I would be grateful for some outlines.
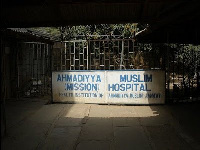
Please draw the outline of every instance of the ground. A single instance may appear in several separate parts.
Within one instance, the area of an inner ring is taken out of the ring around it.
[[[1,141],[1,149],[6,150],[27,150],[31,149],[54,150],[141,150],[145,149],[149,150],[181,150],[200,149],[200,103],[193,103],[170,105],[138,106],[101,105],[93,104],[46,104],[47,100],[37,98],[33,99],[27,98],[28,99],[14,100],[9,100],[6,105],[7,127],[7,134]]]

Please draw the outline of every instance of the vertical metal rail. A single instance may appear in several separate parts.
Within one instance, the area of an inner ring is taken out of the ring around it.
[[[69,70],[70,66],[70,48],[69,43],[68,45],[65,41],[65,46],[66,50],[65,55],[66,53],[66,59],[65,62],[66,60],[66,65],[65,70]]]
[[[17,95],[18,101],[20,98],[20,89],[19,91],[20,87],[20,81],[19,68],[19,43],[16,45],[18,45],[17,50]]]
[[[62,65],[63,67],[62,63],[62,59],[64,58],[62,58],[63,46],[62,48],[63,44],[62,46],[63,42],[61,42],[60,55],[60,70],[62,70]]]
[[[59,70],[59,62],[56,58],[56,70]],[[59,56],[59,51],[57,49],[56,53],[56,57],[59,58],[59,57],[58,54]]]
[[[47,68],[45,69],[50,68],[50,71],[46,71],[46,72],[48,75],[48,77],[51,77],[51,81],[52,79],[53,64],[53,58],[52,60],[53,56],[53,50],[52,52],[53,48],[49,53],[49,44],[47,44],[46,49],[46,55],[47,59],[46,57],[47,61]],[[47,94],[48,92],[48,88],[50,87],[47,87]],[[49,78],[48,79],[47,81],[49,82]],[[52,86],[50,83],[51,87],[52,87]]]
[[[82,49],[84,52],[84,47],[83,42],[79,42],[78,48],[79,48],[78,62],[79,64],[79,70],[81,70],[81,62],[80,58],[81,60],[81,56],[83,53],[82,51],[82,54],[80,50]]]
[[[108,43],[107,41],[107,43],[109,51],[109,61],[108,59],[109,63],[109,70],[111,70],[110,66],[111,66],[110,60],[112,59],[110,55],[111,53]]]
[[[36,67],[37,65],[36,74],[36,82],[38,82],[38,47],[39,47],[37,42],[36,47],[36,53],[37,51],[36,56]],[[38,90],[38,83],[36,86],[37,88],[36,89]]]
[[[122,49],[121,53],[120,66],[120,70],[122,70],[122,66],[124,54],[124,38],[122,41]]]
[[[75,60],[76,50],[75,52],[76,48],[75,42],[73,42],[74,44],[74,48],[73,46],[74,50],[74,54],[73,59],[74,57],[73,62],[73,67],[74,69],[72,70],[75,70]]]
[[[35,46],[37,45],[33,44],[33,61],[32,59],[33,63],[33,74],[32,78],[35,78],[35,56],[36,58],[35,53]]]
[[[42,62],[42,74],[41,81],[43,76],[43,80],[42,84],[43,82],[42,86],[43,88],[42,89],[42,93],[44,96],[45,92],[45,48],[46,48],[45,44],[43,44],[43,48],[41,54],[42,54],[41,58],[42,60],[41,64]]]
[[[98,57],[99,64],[98,62],[97,70],[101,68],[101,59],[100,61],[101,57],[100,45],[100,41],[98,41],[98,43],[97,51],[99,58]]]
[[[27,69],[28,71],[29,79],[31,76],[31,62],[30,64],[31,60],[30,62],[31,57],[30,53],[31,55],[31,43],[29,44],[28,55],[28,61],[27,61],[29,68]]]
[[[134,59],[135,46],[135,42],[134,39],[132,40],[133,44],[133,48],[132,55]],[[133,67],[130,69],[133,69],[134,65],[133,63],[131,67]]]
[[[156,49],[154,48],[156,48],[154,44],[153,53],[153,66],[154,70],[156,66]]]
[[[169,77],[170,72],[169,68],[170,66],[169,61],[170,63],[169,58],[170,58],[169,55],[170,54],[169,51],[169,33],[167,33],[167,58],[166,56],[167,61],[166,59],[167,67],[166,65],[167,71],[165,72],[167,72],[166,76],[167,82],[167,86],[168,92],[167,90],[166,96],[168,97],[168,101],[165,102],[169,102],[170,96],[170,84],[169,86],[170,82],[170,75]],[[166,81],[165,82],[166,84]]]
[[[89,45],[88,41],[86,42],[87,46],[87,55],[86,53],[87,59],[87,70],[89,70],[89,61],[88,63],[89,57],[88,59],[89,55]]]
[[[24,57],[24,61],[22,65],[23,69],[23,73],[25,74],[25,83],[27,83],[28,70],[27,72],[28,69],[26,68],[28,68],[27,59],[28,58]],[[25,56],[27,56],[27,52],[29,51],[28,47],[29,49],[29,44],[27,43],[25,43],[23,48],[23,52]],[[27,89],[26,87],[24,92],[23,90],[24,94],[25,93]],[[23,77],[22,76],[22,78],[23,78]],[[29,88],[29,87],[28,86],[28,88]]]
[[[182,51],[183,55],[183,90],[184,90],[183,94],[184,98],[186,94],[186,91],[185,93],[187,86],[186,88],[185,81],[185,55],[184,51]]]
[[[128,61],[130,53],[130,40],[127,40],[128,43],[127,48],[128,52],[127,50],[126,63],[126,67],[124,68],[127,68],[127,66],[129,70],[130,69],[130,65]]]
[[[173,94],[174,92],[174,85],[175,81],[174,83],[175,73],[175,61],[174,63],[175,59],[175,51],[173,51],[173,65],[172,63],[173,67],[173,81],[172,79],[173,85]]]
[[[42,71],[41,67],[42,63],[41,65],[41,56],[42,58],[41,54],[41,50],[42,52],[41,47],[41,43],[39,43],[39,50],[38,48],[39,52],[38,59],[37,65],[38,63],[38,77],[37,81],[38,91],[37,90],[36,95],[40,95],[42,91],[40,85],[38,84],[40,79],[41,82],[41,69]]]
[[[104,58],[103,56],[104,60],[104,70],[106,70],[106,53],[104,45],[104,41],[102,42],[103,48]]]
[[[78,42],[78,52],[79,50],[78,55],[78,59],[77,57],[78,65],[78,70],[80,70],[81,66],[80,67],[81,63],[80,61],[81,57],[81,53],[82,55],[81,50],[82,46],[79,46],[83,44],[83,42]],[[84,48],[84,45],[83,46]]]
[[[161,63],[160,58],[159,56],[158,67],[159,68],[161,68]],[[159,49],[159,53],[160,55],[160,51]],[[161,57],[162,59],[162,56]]]
[[[66,60],[67,62],[67,53],[66,46],[66,42],[64,42],[64,61],[65,67],[64,65],[65,70],[67,70],[66,66],[67,68]]]
[[[88,40],[88,56],[87,54],[88,58],[87,56],[88,60],[88,69],[91,70],[91,42],[92,41]]]
[[[43,44],[42,51],[42,57],[41,55],[42,59],[42,63],[41,61],[42,67],[42,75],[41,79],[43,84],[42,85],[42,94],[44,95],[46,90],[45,89],[45,67],[46,69],[45,65],[46,67],[45,62],[46,64],[45,59],[45,53],[46,49],[45,51],[46,45],[47,44]]]
[[[51,98],[50,103],[53,103],[53,88],[52,83],[53,85],[52,80],[53,82],[52,77],[53,68],[52,57],[52,48],[53,46],[52,45],[48,45],[48,48],[50,60],[50,72],[51,76],[50,74],[51,78]],[[49,49],[49,47],[50,47],[50,48]]]
[[[196,96],[195,99],[199,99],[198,98],[199,95],[197,91],[199,91],[199,85],[198,87],[199,83],[198,85],[199,81],[199,74],[198,70],[199,72],[198,68],[200,65],[198,61],[198,54],[200,51],[198,48],[196,52],[195,50],[195,69],[196,79],[195,86],[196,84],[195,95]]]
[[[5,55],[4,57],[5,53],[5,46],[3,42],[2,35],[1,37],[1,44],[0,42],[1,46],[0,48],[1,52],[1,76],[3,80],[1,82],[1,102],[2,110],[1,108],[2,112],[2,117],[3,117],[2,119],[4,127],[3,134],[3,136],[6,136],[7,134],[7,129],[6,114],[6,102],[5,100],[6,96],[5,98],[6,93],[5,84],[5,79],[4,81],[5,77],[5,57],[4,59]]]
[[[179,69],[180,65],[180,55],[179,57],[180,50],[177,50],[178,59],[177,60],[177,67],[178,65],[177,69],[178,73],[177,72],[178,76],[178,83],[180,83],[180,76],[179,78],[180,74],[180,67]],[[180,90],[180,86],[178,86],[179,88]],[[180,99],[180,95],[179,93],[179,97]],[[182,87],[181,86],[181,88],[182,88]]]
[[[71,49],[71,45],[67,44],[69,45],[69,52],[70,58],[69,56],[70,61],[69,59],[70,65],[69,63],[70,68],[69,66],[70,70],[72,70],[71,65],[72,67],[71,59],[72,59],[71,55],[72,55]]]
[[[192,77],[192,81],[191,85],[192,83],[191,87],[192,85],[191,90],[191,96],[190,96],[193,101],[193,97],[194,89],[193,90],[194,83],[194,74],[193,73],[195,72],[194,69],[195,64],[194,59],[194,47],[192,47],[192,74],[191,79]]]
[[[200,61],[198,57],[200,54],[200,49],[198,49],[196,55],[197,66],[196,70],[197,78],[197,91],[199,91],[200,91]],[[198,99],[200,95],[199,92],[197,92],[198,94],[197,93],[197,97]]]
[[[27,60],[29,68],[28,69],[28,75],[30,80],[31,74],[31,62],[30,64],[31,60],[30,62],[31,57],[30,53],[31,55],[32,46],[31,48],[32,44],[30,42],[29,45],[29,49],[28,53],[29,57],[28,55],[28,62]]]

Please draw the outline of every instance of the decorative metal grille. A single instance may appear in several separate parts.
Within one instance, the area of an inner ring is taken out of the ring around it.
[[[112,40],[83,40],[67,41],[60,43],[54,48],[53,55],[54,59],[53,60],[53,66],[54,70],[108,70],[129,69],[133,69],[134,67],[133,62],[132,64],[131,60],[133,57],[135,48],[139,47],[134,45],[134,41],[129,39],[114,39]]]

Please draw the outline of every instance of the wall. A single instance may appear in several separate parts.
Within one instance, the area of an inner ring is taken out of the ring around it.
[[[53,72],[52,75],[53,97],[53,101],[56,102],[82,103],[89,103],[122,104],[163,104],[165,101],[165,72],[160,70],[151,70],[147,71],[143,70],[131,70],[127,71],[123,70],[117,71],[107,71],[104,70],[100,71],[69,71]]]

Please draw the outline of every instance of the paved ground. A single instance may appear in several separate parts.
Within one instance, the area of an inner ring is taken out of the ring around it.
[[[126,106],[106,105],[84,104],[53,104],[45,105],[46,100],[38,99],[26,99],[19,101],[8,101],[6,110],[8,119],[7,122],[8,129],[7,136],[1,140],[1,148],[4,150],[27,150],[31,149],[54,150],[150,150],[181,150],[200,149],[200,104],[160,105],[162,106]]]

